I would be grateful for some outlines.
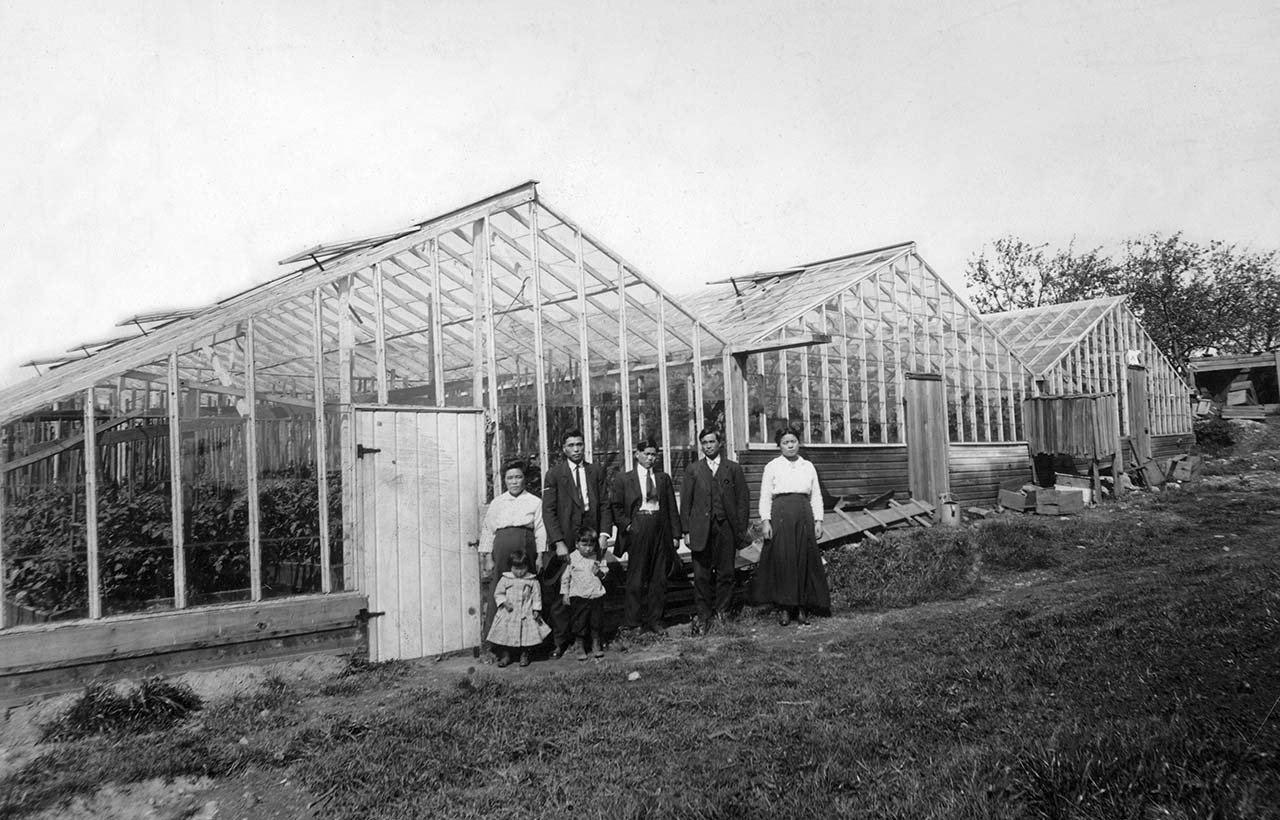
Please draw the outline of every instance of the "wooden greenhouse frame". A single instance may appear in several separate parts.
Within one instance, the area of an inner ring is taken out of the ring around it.
[[[1122,441],[1135,436],[1133,419],[1146,413],[1151,457],[1164,458],[1186,452],[1193,438],[1191,398],[1193,391],[1145,330],[1127,305],[1126,297],[1116,296],[986,315],[985,319],[1010,344],[1035,375],[1039,394],[1052,395],[1108,394],[1116,395]],[[1145,408],[1135,408],[1131,399],[1130,368],[1144,368]]]
[[[558,436],[575,426],[587,431],[588,458],[613,470],[629,468],[633,444],[641,435],[657,437],[673,474],[694,454],[698,428],[730,418],[729,355],[721,335],[615,252],[540,197],[532,181],[393,233],[307,249],[282,260],[286,274],[206,308],[136,315],[125,322],[137,332],[30,363],[48,372],[0,392],[3,451],[0,458],[0,579],[5,605],[0,616],[0,677],[97,659],[327,631],[349,641],[364,600],[354,481],[357,453],[352,409],[362,407],[480,408],[489,428],[484,456],[490,495],[499,488],[502,460],[520,456],[535,467],[530,483],[559,456]],[[122,595],[119,574],[134,568],[147,575],[146,588]],[[294,583],[281,583],[280,541],[291,541]],[[36,624],[22,625],[18,616],[42,595],[48,602]],[[59,567],[56,579],[29,570],[39,563]],[[202,634],[217,606],[220,635]],[[120,640],[122,618],[142,639]],[[140,522],[119,545],[128,515]],[[54,535],[33,546],[32,527]],[[196,636],[186,646],[172,635]],[[290,612],[308,613],[292,624]]]
[[[1021,400],[1034,389],[1030,372],[968,302],[943,281],[919,254],[915,243],[910,242],[725,280],[685,298],[685,302],[723,334],[735,361],[733,443],[753,478],[776,453],[772,438],[776,429],[788,424],[798,428],[808,456],[817,464],[829,496],[873,496],[910,487],[908,448],[912,437],[904,413],[907,380],[916,375],[937,376],[948,423],[946,452],[933,453],[959,499],[977,501],[994,497],[1000,482],[1028,474],[1021,430]]]

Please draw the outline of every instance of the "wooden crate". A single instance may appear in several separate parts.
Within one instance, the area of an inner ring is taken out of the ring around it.
[[[1053,488],[1039,490],[1036,495],[1036,513],[1043,515],[1061,515],[1082,512],[1085,506],[1083,493],[1076,489],[1060,489]]]

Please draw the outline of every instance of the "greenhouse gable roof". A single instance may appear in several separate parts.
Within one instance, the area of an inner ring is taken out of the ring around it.
[[[984,319],[1026,364],[1035,376],[1043,376],[1108,315],[1124,303],[1126,296],[1114,296],[1068,303],[1045,305],[1033,308],[983,315]]]
[[[748,345],[760,340],[859,281],[915,250],[914,242],[906,242],[840,257],[803,264],[780,270],[759,272],[709,283],[709,287],[692,293],[679,295],[679,300],[714,329],[732,346]]]

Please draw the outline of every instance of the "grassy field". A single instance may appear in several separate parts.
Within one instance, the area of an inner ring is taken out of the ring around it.
[[[443,685],[421,683],[413,663],[365,667],[318,686],[272,683],[254,696],[211,706],[165,732],[107,734],[45,744],[45,753],[0,783],[0,817],[36,811],[112,782],[197,774],[233,780],[266,771],[305,787],[313,815],[323,817],[466,817],[759,818],[814,817],[939,818],[1259,818],[1280,816],[1280,617],[1280,460],[1266,453],[1210,464],[1199,481],[1157,494],[1142,494],[1066,520],[1008,515],[957,531],[934,530],[828,556],[838,614],[809,628],[781,628],[754,612],[707,638],[676,637],[610,657],[603,665],[561,662],[551,674],[530,675],[486,668]]]

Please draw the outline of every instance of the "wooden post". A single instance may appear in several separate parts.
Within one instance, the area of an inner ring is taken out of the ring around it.
[[[631,387],[629,369],[627,309],[626,270],[623,264],[618,262],[618,282],[619,304],[618,313],[619,335],[619,363],[621,386],[623,429],[623,470],[630,470],[633,462],[633,437],[631,421]]]
[[[343,531],[343,590],[361,589],[363,569],[358,555],[357,532],[360,528],[356,514],[355,473],[355,432],[354,428],[352,371],[354,348],[354,328],[350,307],[353,275],[338,281],[338,352],[340,448]]]
[[[248,505],[248,528],[251,601],[262,600],[262,554],[260,532],[260,523],[258,467],[255,349],[256,343],[256,319],[251,315],[246,321],[245,347],[244,351],[245,367],[245,401],[247,406],[241,420],[245,427],[245,450],[246,490]]]
[[[491,477],[492,496],[496,497],[503,492],[502,475],[502,437],[500,429],[500,417],[496,358],[494,291],[492,267],[491,236],[489,215],[477,224],[481,227],[480,243],[483,260],[482,277],[483,289],[483,304],[487,398],[484,405],[488,424],[483,426],[487,431],[490,423],[494,432],[490,443]]]
[[[91,386],[85,390],[84,424],[85,512],[86,531],[88,600],[88,616],[92,619],[102,618],[97,498],[97,458],[95,404],[95,388]]]
[[[317,492],[321,583],[321,593],[333,592],[329,529],[327,431],[323,364],[322,295],[320,287],[312,292],[313,400],[315,419]]]
[[[546,373],[543,328],[543,309],[542,272],[540,264],[538,217],[538,208],[537,201],[529,202],[530,216],[530,256],[533,272],[534,375],[534,381],[536,393],[540,481],[549,468],[549,436],[546,388]]]
[[[173,547],[174,600],[175,609],[183,609],[187,607],[183,495],[181,443],[181,432],[179,416],[179,406],[181,395],[178,377],[178,355],[175,350],[169,354],[167,394],[168,398],[169,448],[171,492],[171,520]]]
[[[731,457],[739,460],[737,454],[749,450],[749,387],[747,377],[749,354],[730,355],[727,348],[724,354],[724,361],[726,408],[726,438]]]
[[[445,395],[443,357],[443,316],[441,312],[441,288],[438,253],[438,239],[433,238],[429,244],[429,256],[431,281],[430,300],[432,361],[433,371],[433,388],[435,404],[439,407],[445,406]]]
[[[692,323],[693,349],[692,353],[693,361],[693,391],[692,396],[695,406],[695,419],[693,435],[691,439],[696,447],[698,433],[706,427],[703,376],[703,362],[701,342],[702,324],[696,320]]]
[[[669,473],[671,469],[670,448],[670,422],[669,389],[667,365],[665,313],[665,298],[659,296],[657,303],[657,348],[658,361],[660,432],[662,440],[660,444],[660,453],[663,465]]]
[[[381,262],[377,262],[372,265],[373,297],[373,307],[375,323],[375,351],[376,375],[375,375],[377,403],[384,405],[388,403],[389,386],[388,381],[386,347],[385,306],[383,291],[383,266]]]
[[[1152,459],[1151,435],[1147,397],[1147,376],[1146,367],[1139,365],[1128,365],[1127,371],[1129,406],[1130,438],[1140,465]]]
[[[585,436],[585,454],[588,461],[594,459],[594,441],[596,432],[593,426],[587,312],[587,300],[585,286],[584,243],[581,230],[575,228],[575,269],[578,313],[579,356],[580,360],[579,380],[581,389],[582,426]]]

